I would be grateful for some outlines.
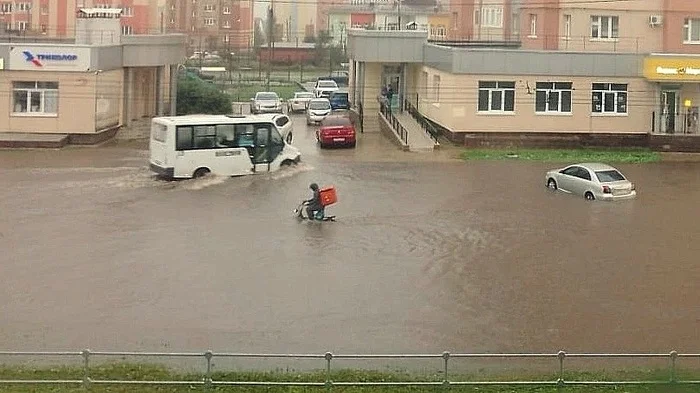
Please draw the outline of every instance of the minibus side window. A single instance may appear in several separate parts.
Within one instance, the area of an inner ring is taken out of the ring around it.
[[[233,124],[226,125],[216,125],[216,147],[220,147],[227,148],[237,147],[236,145],[235,128]]]
[[[200,149],[205,149],[214,148],[216,141],[216,126],[194,126],[194,144],[195,148]]]
[[[176,150],[187,150],[192,148],[193,136],[193,131],[192,127],[185,127],[181,126],[177,127],[176,134]]]

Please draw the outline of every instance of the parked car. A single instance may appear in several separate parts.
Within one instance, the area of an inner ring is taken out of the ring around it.
[[[282,113],[282,102],[280,98],[277,93],[273,92],[257,92],[254,98],[251,99],[250,110],[251,114],[266,113]]]
[[[316,123],[320,123],[326,116],[330,114],[331,110],[330,101],[325,98],[315,98],[310,100],[306,111],[306,117],[307,125],[315,124]]]
[[[314,95],[317,97],[322,97],[324,94],[327,98],[331,92],[339,90],[339,88],[336,82],[332,80],[326,79],[319,79],[316,83],[314,90]]]
[[[568,166],[564,168],[548,171],[546,174],[546,183],[547,187],[553,190],[558,190],[577,195],[582,196],[587,200],[594,200],[596,199],[608,201],[613,200],[634,198],[636,195],[635,185],[629,181],[615,167],[600,163],[583,163]]]
[[[282,137],[286,140],[288,144],[292,144],[292,138],[293,124],[291,119],[288,115],[284,114],[260,114],[255,116],[272,122],[273,122],[277,127]]]
[[[340,145],[352,147],[356,147],[356,134],[354,126],[348,116],[344,115],[338,115],[334,114],[328,116],[321,121],[321,125],[316,135],[321,148]]]
[[[342,90],[338,90],[330,93],[329,101],[330,101],[332,111],[333,110],[349,110],[351,106],[349,100],[349,95],[348,91]]]
[[[310,92],[295,92],[293,98],[288,101],[288,112],[293,113],[299,111],[304,111],[309,101],[314,98],[314,94]]]

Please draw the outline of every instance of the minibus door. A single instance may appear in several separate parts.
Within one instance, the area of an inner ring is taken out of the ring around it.
[[[255,141],[253,163],[255,172],[266,172],[270,171],[270,164],[272,160],[270,158],[270,151],[269,147],[270,143],[270,137],[271,125],[262,125],[257,126],[255,132]]]

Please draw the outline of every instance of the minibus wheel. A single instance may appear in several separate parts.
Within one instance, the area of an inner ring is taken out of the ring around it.
[[[199,178],[204,176],[210,173],[210,170],[207,168],[199,168],[194,172],[193,177],[194,178]]]

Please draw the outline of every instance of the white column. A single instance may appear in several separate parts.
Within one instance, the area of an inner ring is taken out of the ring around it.
[[[164,66],[158,66],[155,70],[155,85],[156,115],[158,116],[162,116],[164,111],[163,94],[163,70]]]
[[[124,69],[124,75],[123,98],[123,105],[122,124],[127,127],[131,124],[132,112],[132,107],[131,103],[133,95],[133,85],[134,75],[133,68],[129,67]]]

